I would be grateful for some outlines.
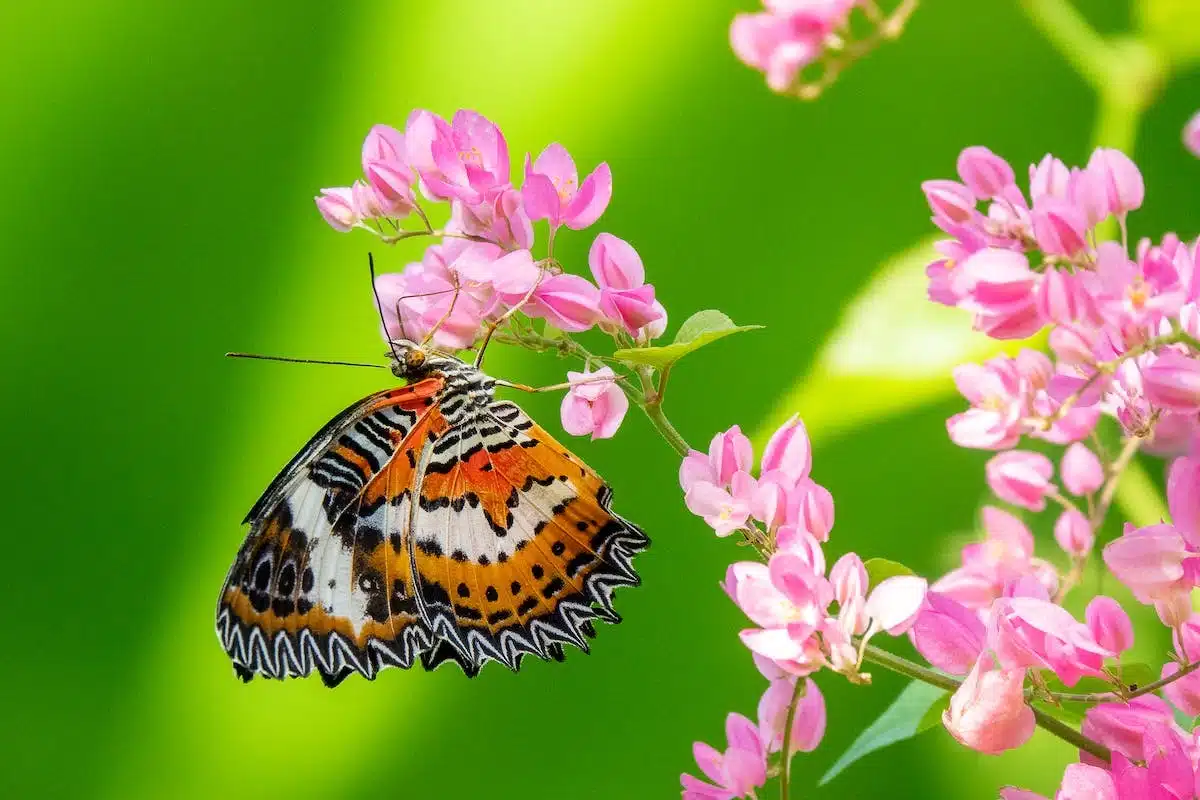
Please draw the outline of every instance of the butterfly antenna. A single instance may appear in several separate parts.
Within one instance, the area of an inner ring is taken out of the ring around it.
[[[434,326],[430,330],[426,335],[421,342],[422,346],[426,346],[440,328],[448,319],[453,312],[461,291],[461,286],[458,282],[457,275],[454,275],[455,283],[453,290],[453,296],[449,306],[446,311]],[[450,290],[443,290],[443,293]]]
[[[395,360],[399,362],[401,359],[396,350],[395,345],[387,331],[386,320],[383,313],[381,301],[377,290],[375,269],[373,259],[373,254],[369,252],[368,257],[370,278],[373,295],[375,299],[377,310],[385,335],[388,339],[389,348]],[[397,303],[397,320],[400,320],[398,301]],[[403,336],[403,324],[401,321],[401,332]]]
[[[505,321],[529,302],[546,274],[545,269],[541,269],[534,284],[522,299],[494,321],[488,324],[488,328],[476,353],[473,365],[477,370],[481,366],[485,351],[494,333]]]
[[[292,363],[331,365],[383,369],[388,368],[383,365],[359,362],[286,357],[237,352],[230,352],[225,354],[226,357],[233,358],[263,360]]]

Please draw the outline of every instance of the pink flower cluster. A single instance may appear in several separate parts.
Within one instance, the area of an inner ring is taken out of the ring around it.
[[[1197,112],[1188,122],[1185,126],[1183,132],[1183,141],[1186,148],[1195,156],[1200,157],[1200,112]]]
[[[958,158],[959,181],[935,180],[922,184],[936,225],[952,237],[936,245],[942,257],[927,266],[930,299],[972,311],[976,328],[997,339],[1026,339],[1049,325],[1054,361],[1032,352],[957,369],[954,380],[973,408],[949,421],[952,439],[961,446],[1000,449],[1012,446],[1021,435],[1033,435],[1061,445],[1088,436],[1101,412],[1117,417],[1129,434],[1151,438],[1148,449],[1162,453],[1182,452],[1200,422],[1200,360],[1192,346],[1200,332],[1200,274],[1197,270],[1197,242],[1188,245],[1169,233],[1157,245],[1144,238],[1131,254],[1124,243],[1099,240],[1097,226],[1114,217],[1124,232],[1127,214],[1141,207],[1145,192],[1141,173],[1132,161],[1117,150],[1096,149],[1085,168],[1070,168],[1051,155],[1029,168],[1029,197],[1016,185],[1012,166],[985,147],[969,147]]]
[[[372,128],[363,144],[363,178],[349,187],[326,189],[315,200],[320,213],[336,230],[366,229],[392,242],[418,235],[443,235],[445,240],[428,248],[420,262],[408,264],[401,273],[380,275],[377,284],[388,338],[431,339],[437,347],[464,349],[475,343],[484,325],[515,309],[567,332],[581,332],[598,325],[617,335],[644,342],[662,335],[667,316],[646,278],[641,258],[631,245],[608,232],[597,235],[590,250],[589,266],[595,282],[563,271],[549,252],[544,260],[533,257],[534,223],[546,219],[552,235],[561,225],[577,231],[593,225],[607,207],[612,195],[611,171],[603,163],[581,181],[572,158],[560,144],[550,144],[535,160],[526,155],[522,187],[511,184],[508,146],[499,127],[474,111],[459,110],[450,122],[426,110],[413,111],[403,132],[381,124]],[[434,232],[414,189],[428,200],[449,203],[449,221],[443,232]],[[416,212],[427,230],[405,231],[398,222]]]
[[[859,0],[763,0],[765,11],[738,14],[732,22],[730,34],[733,51],[746,65],[765,73],[768,85],[773,91],[782,92],[792,87],[801,69],[817,60],[830,44],[838,41],[837,32],[847,25],[851,11],[859,4]]]
[[[681,465],[680,477],[688,507],[723,537],[740,530],[769,555],[767,562],[737,562],[729,567],[722,588],[756,626],[742,631],[741,638],[772,685],[760,706],[760,718],[771,716],[763,711],[770,697],[780,702],[800,679],[809,680],[796,722],[802,743],[792,750],[812,750],[819,742],[824,726],[824,706],[820,704],[820,726],[800,731],[800,714],[815,716],[816,686],[806,677],[825,667],[858,680],[861,647],[879,631],[899,636],[912,625],[923,605],[927,581],[912,575],[895,575],[869,588],[867,568],[857,554],[847,552],[828,571],[822,547],[833,526],[833,499],[829,491],[811,479],[811,445],[800,418],[794,416],[772,435],[762,455],[758,477],[753,476],[753,447],[737,425],[713,438],[708,453],[690,452]],[[696,761],[726,794],[704,794],[691,776],[684,776],[685,797],[738,797],[763,781],[762,759],[738,781],[706,766],[698,748]],[[772,751],[767,747],[754,751],[760,755]]]

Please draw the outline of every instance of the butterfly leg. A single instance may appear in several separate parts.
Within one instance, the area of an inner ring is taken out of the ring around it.
[[[539,387],[533,387],[523,384],[511,382],[499,379],[494,379],[497,386],[515,389],[531,393],[537,393],[564,390],[589,383],[600,383],[610,381],[614,379],[606,375],[594,378],[590,377],[573,383],[566,382]],[[625,376],[617,375],[616,380],[623,381]]]

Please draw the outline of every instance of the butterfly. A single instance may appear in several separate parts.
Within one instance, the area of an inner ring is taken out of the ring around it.
[[[250,529],[226,578],[218,601],[215,630],[239,677],[248,682],[256,675],[279,679],[318,672],[326,685],[335,686],[354,672],[372,680],[385,667],[411,668],[418,661],[427,671],[451,661],[472,677],[490,660],[516,671],[525,655],[562,661],[566,643],[587,651],[595,620],[619,623],[611,598],[616,588],[640,583],[631,560],[650,543],[640,528],[609,511],[612,492],[602,479],[512,403],[494,399],[497,382],[469,363],[406,340],[394,340],[390,367],[407,384],[373,394],[347,408],[324,426],[282,470],[244,518]]]

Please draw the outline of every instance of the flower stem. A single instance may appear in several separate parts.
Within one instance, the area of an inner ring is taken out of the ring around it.
[[[1200,659],[1183,666],[1174,673],[1160,679],[1144,685],[1122,697],[1112,692],[1078,694],[1068,693],[1050,693],[1054,700],[1060,702],[1073,702],[1091,704],[1116,701],[1123,702],[1145,695],[1153,693],[1166,686],[1190,674],[1200,668]]]
[[[1047,732],[1080,749],[1100,759],[1106,764],[1111,763],[1112,754],[1109,748],[1083,735],[1075,729],[1037,708],[1031,707],[1037,725]]]
[[[792,731],[799,702],[803,698],[807,684],[807,678],[796,678],[796,684],[786,718],[781,752],[782,760],[780,780],[780,792],[781,800],[788,800],[791,756],[790,749],[791,745]]]

